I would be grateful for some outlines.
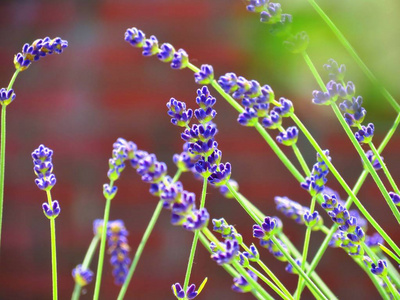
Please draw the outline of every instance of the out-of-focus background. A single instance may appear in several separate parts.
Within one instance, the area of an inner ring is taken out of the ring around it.
[[[171,158],[173,154],[181,151],[180,129],[170,123],[165,104],[172,96],[195,108],[196,85],[190,70],[175,71],[154,57],[144,58],[139,50],[124,41],[124,30],[134,26],[159,39],[160,43],[168,42],[187,51],[191,62],[198,66],[204,63],[213,64],[216,77],[232,72],[271,86],[277,96],[293,100],[297,113],[324,149],[330,149],[333,162],[350,185],[354,185],[362,169],[360,160],[329,108],[311,105],[311,92],[318,87],[300,56],[288,53],[282,45],[282,40],[269,34],[267,26],[259,22],[259,15],[246,12],[244,0],[196,1],[170,0],[109,1],[3,1],[0,5],[0,87],[6,87],[14,71],[13,57],[26,42],[31,43],[38,38],[59,36],[69,41],[69,47],[60,55],[52,55],[34,63],[19,75],[14,85],[17,98],[7,109],[7,136],[4,217],[0,265],[0,299],[51,299],[51,272],[49,223],[42,213],[41,205],[45,200],[45,193],[35,187],[30,153],[42,143],[54,150],[54,172],[58,181],[51,194],[60,202],[62,211],[56,222],[59,287],[60,299],[69,299],[73,289],[71,270],[82,261],[93,235],[92,224],[94,219],[102,218],[105,201],[102,194],[102,185],[109,181],[106,175],[113,142],[119,137],[134,141],[140,149],[155,153],[160,160],[167,162],[171,176],[176,170]],[[302,249],[305,229],[275,211],[273,196],[287,196],[307,206],[311,200],[254,129],[242,127],[236,122],[237,114],[222,98],[212,91],[217,98],[218,147],[223,151],[223,160],[233,163],[233,176],[240,183],[240,191],[266,214],[280,216],[284,223],[284,231],[298,248]],[[369,0],[335,1],[319,0],[320,4],[349,40],[370,68],[396,98],[400,98],[399,74],[400,58],[399,24],[400,3],[394,0],[376,1]],[[293,31],[306,30],[310,37],[309,55],[327,82],[322,66],[330,57],[348,66],[346,79],[354,82],[368,112],[365,123],[374,122],[376,129],[374,140],[378,145],[396,117],[394,111],[362,73],[306,0],[281,0],[283,11],[294,15]],[[193,234],[170,224],[170,213],[164,210],[149,241],[127,293],[126,299],[173,299],[170,286],[176,282],[183,282]],[[110,220],[123,219],[129,234],[132,257],[158,200],[148,193],[148,187],[132,169],[127,167],[116,184],[120,190],[112,203]],[[340,299],[376,299],[378,295],[366,276],[341,249],[329,249],[316,270]],[[198,284],[207,276],[209,280],[199,299],[252,299],[251,295],[235,294],[230,288],[233,280],[209,258],[209,253],[200,246],[197,251],[191,282]],[[252,222],[235,201],[226,199],[210,186],[206,205],[213,219],[223,217],[245,237],[246,244],[257,243],[251,236]],[[358,196],[385,230],[400,242],[397,225],[373,181],[368,179]],[[262,259],[293,292],[298,278],[284,271],[286,264],[275,260],[266,250],[259,247]],[[399,135],[395,134],[383,155],[395,179],[399,178],[398,150],[400,145]],[[110,265],[106,261],[100,299],[115,299],[120,288],[113,285]],[[201,182],[194,180],[192,174],[183,174],[182,180],[186,189],[200,196]],[[315,153],[301,134],[298,142],[310,167],[315,161]],[[310,256],[314,254],[324,236],[320,232],[312,234]],[[91,299],[94,283],[85,288],[81,299]],[[345,197],[337,182],[329,175],[329,185]],[[95,271],[97,263],[97,255],[90,266]],[[327,224],[331,224],[326,214],[320,210]],[[294,158],[289,148],[284,150],[290,158]],[[304,300],[312,297],[306,290]],[[284,126],[292,125],[286,119]]]

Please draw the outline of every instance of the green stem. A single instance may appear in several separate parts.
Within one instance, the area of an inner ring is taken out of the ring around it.
[[[310,171],[308,167],[306,162],[305,162],[304,158],[296,144],[295,144],[291,146],[303,170],[307,177],[310,176]]]
[[[6,106],[2,104],[1,119],[1,131],[0,152],[0,245],[1,247],[1,242],[2,222],[3,210],[4,188],[5,164],[5,155],[6,133]]]
[[[54,300],[58,299],[57,280],[57,267],[56,246],[56,241],[55,222],[55,218],[50,218],[50,222],[51,242],[51,248],[52,268],[52,278],[53,296],[53,300]],[[46,191],[47,197],[48,202],[50,206],[51,208],[52,206],[52,199],[51,194],[49,190]]]
[[[283,247],[276,238],[275,236],[271,236],[271,241],[276,245],[279,250],[286,258],[292,266],[296,269],[299,274],[299,276],[302,276],[307,283],[308,286],[311,292],[319,299],[327,299],[324,295],[318,288],[315,284],[297,264],[295,261]]]
[[[293,299],[291,294],[281,282],[269,268],[264,264],[262,260],[258,259],[257,262],[257,263],[263,270],[272,280],[276,285],[285,295],[291,299]],[[243,242],[241,245],[246,252],[251,253],[251,251]]]
[[[129,272],[127,276],[123,285],[122,286],[117,299],[122,300],[124,297],[133,275],[142,253],[156,223],[162,210],[163,204],[163,200],[159,200],[159,201],[155,209],[148,225],[144,233],[140,243],[137,249],[132,263],[130,267]]]
[[[186,272],[183,289],[186,293],[189,283],[192,269],[198,240],[199,238],[200,230],[196,230],[194,236],[193,240],[190,254]],[[206,176],[203,180],[203,186],[201,199],[200,208],[204,208],[208,182]]]
[[[288,299],[293,300],[293,297],[284,293],[271,281],[267,278],[260,272],[256,269],[250,265],[247,268],[251,271],[259,278],[275,291],[282,299]]]
[[[95,288],[93,298],[94,300],[98,300],[100,291],[101,282],[103,265],[104,263],[104,259],[106,244],[107,229],[109,218],[111,202],[111,199],[107,197],[106,200],[105,211],[104,209],[103,226],[101,236],[99,255],[97,269]],[[111,179],[109,184],[110,188],[111,189],[113,185],[113,181]]]
[[[304,271],[305,269],[309,246],[310,239],[311,235],[311,226],[307,226],[305,237],[304,241],[303,252],[301,267]],[[302,277],[299,277],[296,291],[298,291],[296,299],[300,300],[301,293],[300,289],[302,281],[303,281]],[[311,202],[310,209],[310,213],[311,215],[314,211],[316,199],[316,196],[313,196]]]
[[[1,247],[2,219],[3,213],[4,191],[5,166],[5,157],[6,135],[6,106],[8,105],[2,105],[1,120],[1,126],[0,149],[0,249]],[[7,90],[8,91],[11,89],[20,71],[17,69],[14,73],[8,85]]]
[[[263,296],[263,299],[269,299],[273,300],[273,299],[246,271],[243,266],[241,266],[239,262],[235,260],[234,260],[230,263],[234,266],[233,267],[237,269],[251,286],[262,296]]]
[[[331,105],[331,106],[339,121],[355,147],[362,159],[365,163],[365,165],[370,173],[389,206],[399,224],[400,222],[400,214],[396,206],[389,195],[388,192],[383,184],[376,171],[373,167],[371,163],[367,158],[365,153],[357,141],[349,126],[344,119],[339,109],[335,103]]]
[[[400,111],[400,106],[388,91],[384,88],[365,64],[348,41],[341,32],[325,13],[318,5],[314,0],[308,0],[311,5],[317,12],[330,28],[337,37],[344,47],[360,67],[364,73],[375,86],[377,88],[378,88],[383,95],[396,111],[398,114]]]
[[[398,187],[390,173],[386,165],[379,154],[377,150],[372,142],[368,143],[368,144],[370,147],[374,155],[375,156],[371,159],[373,160],[376,158],[379,162],[382,167],[382,169],[390,183],[393,189],[396,194],[399,194],[399,190]]]
[[[354,259],[358,265],[362,268],[369,277],[373,283],[379,293],[383,299],[388,300],[390,300],[390,298],[385,290],[378,280],[377,276],[371,273],[367,266],[359,259]]]
[[[86,253],[82,264],[82,269],[84,270],[88,269],[93,256],[96,249],[101,238],[97,235],[95,235],[92,240]],[[81,294],[81,292],[82,286],[76,282],[75,283],[74,290],[72,295],[71,300],[78,300]]]

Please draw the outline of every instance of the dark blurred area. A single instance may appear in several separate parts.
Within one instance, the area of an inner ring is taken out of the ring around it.
[[[353,186],[362,170],[360,159],[329,108],[312,105],[311,94],[317,85],[300,55],[292,55],[285,50],[280,39],[269,35],[267,26],[260,23],[258,15],[246,12],[244,1],[211,1],[159,0],[109,1],[9,1],[0,3],[0,87],[6,87],[14,71],[13,55],[20,51],[23,43],[31,43],[38,38],[59,36],[69,41],[69,47],[60,55],[55,54],[35,62],[17,77],[14,87],[17,98],[7,109],[7,131],[4,212],[0,266],[0,299],[51,299],[51,263],[49,222],[43,214],[41,204],[46,201],[45,194],[35,186],[31,152],[42,143],[55,151],[53,161],[57,184],[52,190],[53,199],[59,200],[62,211],[56,221],[59,288],[59,299],[69,299],[73,289],[72,269],[82,261],[93,235],[92,228],[93,219],[102,218],[105,202],[102,191],[103,184],[108,182],[107,173],[113,142],[119,137],[134,141],[139,148],[155,154],[168,164],[170,176],[176,172],[171,155],[181,151],[180,129],[171,125],[165,104],[172,96],[196,109],[196,84],[190,70],[175,71],[154,57],[144,58],[140,49],[134,48],[124,41],[124,30],[134,26],[144,31],[148,37],[154,33],[160,43],[167,42],[188,52],[191,63],[199,66],[204,63],[213,64],[216,77],[232,72],[271,86],[277,98],[285,97],[293,101],[297,114],[324,149],[330,149],[332,161],[349,185]],[[287,196],[308,207],[311,199],[254,129],[242,127],[236,122],[237,114],[215,91],[210,90],[217,99],[218,144],[223,153],[223,162],[230,161],[233,168],[232,177],[239,182],[241,192],[266,214],[279,216],[284,221],[284,231],[298,249],[302,249],[305,229],[276,212],[273,196]],[[319,1],[374,73],[384,84],[395,98],[400,98],[399,74],[400,56],[400,43],[398,39],[400,2],[386,0],[384,5],[371,0],[344,1]],[[292,1],[284,0],[281,4],[285,12],[293,15],[295,32],[305,30],[310,36],[309,55],[327,82],[328,78],[321,67],[330,57],[347,66],[347,79],[354,82],[368,112],[365,123],[374,122],[376,129],[374,141],[378,146],[396,118],[393,109],[372,85],[322,21],[305,0]],[[183,283],[193,235],[182,228],[170,226],[170,213],[164,210],[149,240],[127,293],[126,299],[174,299],[170,286],[177,281]],[[118,193],[111,206],[111,220],[122,219],[130,233],[128,238],[133,256],[158,200],[147,192],[149,188],[131,168],[126,168],[117,183]],[[329,248],[316,271],[340,299],[376,299],[378,295],[368,278],[343,250]],[[191,281],[198,286],[206,276],[209,280],[199,299],[253,299],[251,295],[233,293],[231,277],[211,259],[203,247],[198,246]],[[256,243],[251,231],[252,222],[235,201],[223,198],[218,191],[209,187],[206,206],[213,219],[223,217],[243,235],[247,244]],[[359,193],[359,198],[384,229],[399,243],[400,237],[396,222],[374,182],[369,177]],[[286,264],[276,260],[264,249],[258,247],[265,262],[292,292],[297,286],[297,276],[284,272]],[[382,154],[395,180],[400,174],[398,155],[400,137],[396,133]],[[116,299],[120,287],[114,286],[109,263],[105,262],[100,299]],[[301,134],[298,143],[310,167],[314,164],[316,153]],[[200,200],[201,182],[184,173],[181,178],[186,190],[195,192]],[[324,236],[319,232],[312,234],[309,257],[315,254]],[[328,185],[345,197],[344,191],[330,174]],[[95,282],[85,288],[81,299],[91,299]],[[326,214],[319,208],[327,226],[331,224]],[[98,259],[95,255],[90,268],[95,271]],[[285,147],[284,152],[294,161],[294,154]],[[311,299],[311,294],[305,289],[304,299]],[[284,127],[293,125],[285,119]]]

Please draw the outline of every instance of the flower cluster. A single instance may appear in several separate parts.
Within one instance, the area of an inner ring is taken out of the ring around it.
[[[33,160],[34,168],[34,173],[39,177],[34,180],[38,188],[45,191],[50,191],[56,182],[56,178],[53,173],[53,166],[52,159],[53,151],[41,144],[37,149],[33,151],[31,155]],[[61,209],[57,200],[50,201],[47,203],[43,203],[42,206],[43,211],[46,217],[50,219],[56,218],[59,214]]]
[[[169,43],[165,43],[160,46],[156,37],[152,35],[148,40],[142,31],[134,27],[126,30],[125,35],[125,41],[129,42],[133,46],[138,48],[142,48],[142,54],[145,56],[152,56],[157,55],[160,61],[170,63],[171,68],[176,69],[181,69],[186,68],[189,62],[188,55],[185,50],[181,49],[177,50]]]
[[[239,244],[237,240],[235,239],[225,239],[225,240],[222,244],[221,241],[218,245],[213,242],[210,243],[210,248],[212,252],[211,258],[215,261],[220,265],[225,264],[229,264],[238,256],[239,252]]]
[[[357,217],[351,215],[349,211],[340,203],[335,195],[323,194],[324,201],[321,205],[327,212],[330,217],[331,217],[332,221],[339,225],[339,229],[334,236],[331,242],[330,241],[330,246],[335,247],[340,247],[344,249],[349,255],[359,257],[363,257],[364,251],[361,244],[365,241],[365,234],[363,228],[359,225],[357,221]]]
[[[203,86],[202,88],[197,90],[196,102],[200,107],[193,112],[195,117],[199,123],[189,127],[190,119],[193,113],[191,109],[186,110],[186,104],[173,98],[167,103],[168,113],[172,118],[171,122],[176,125],[181,126],[176,120],[180,120],[184,119],[186,128],[180,137],[185,141],[182,154],[174,156],[174,161],[182,171],[194,171],[204,178],[207,178],[209,183],[217,187],[226,185],[231,175],[231,165],[229,162],[224,164],[221,161],[222,152],[217,148],[218,144],[215,140],[215,136],[218,131],[216,125],[212,122],[217,112],[212,108],[217,101],[210,93],[207,87]]]
[[[235,100],[241,100],[244,110],[243,112],[239,114],[238,121],[242,126],[254,126],[259,122],[259,118],[262,118],[262,125],[269,129],[279,129],[280,133],[276,138],[277,142],[287,146],[291,146],[297,142],[299,130],[294,126],[285,129],[281,126],[283,118],[289,117],[293,114],[294,110],[292,102],[289,100],[281,97],[278,102],[274,100],[275,95],[272,89],[267,85],[262,86],[255,80],[248,80],[241,76],[237,77],[235,73],[227,73],[219,78],[218,83],[224,91],[232,96]],[[271,110],[270,107],[273,102],[275,105]]]
[[[33,61],[37,61],[42,57],[55,53],[60,54],[68,46],[68,42],[58,37],[53,39],[47,37],[43,39],[36,39],[30,46],[28,43],[24,44],[22,48],[22,52],[18,53],[14,56],[14,65],[17,70],[22,71],[28,68]]]
[[[374,169],[377,170],[379,170],[383,167],[377,158],[374,159],[374,154],[372,150],[369,150],[365,152],[367,158],[371,163]],[[384,159],[381,155],[380,157],[383,162],[383,160]],[[364,161],[361,162],[364,164]]]
[[[173,293],[177,299],[188,299],[190,300],[195,298],[199,293],[200,292],[196,291],[196,286],[193,284],[192,284],[188,287],[186,291],[184,291],[182,287],[179,283],[176,283],[171,286]]]
[[[317,154],[317,163],[313,165],[312,171],[310,177],[307,177],[305,182],[301,183],[301,187],[304,189],[309,191],[312,196],[314,196],[320,193],[324,190],[327,179],[326,177],[329,172],[328,166],[326,164],[318,152]],[[324,155],[327,156],[327,157],[330,162],[329,150],[323,150]]]
[[[301,205],[299,203],[289,199],[288,197],[278,197],[278,196],[274,198],[276,205],[277,210],[282,212],[286,217],[293,219],[296,223],[301,224],[306,224],[307,226],[311,226],[312,230],[319,230],[323,224],[323,220],[321,216],[315,210],[311,215],[309,208]]]
[[[232,290],[242,293],[250,292],[252,290],[252,286],[249,283],[245,278],[244,276],[240,275],[239,277],[235,277],[233,280],[234,282],[232,286]],[[247,272],[250,277],[255,281],[257,281],[258,277],[257,278],[256,274],[249,270]]]
[[[129,265],[131,261],[128,255],[130,249],[127,238],[128,233],[122,220],[116,220],[114,221],[109,221],[106,227],[106,234],[108,246],[108,253],[111,255],[110,262],[113,268],[113,273],[114,281],[116,285],[122,285],[125,281],[128,274],[129,269]],[[93,230],[95,235],[101,236],[102,232],[104,229],[104,221],[100,219],[96,219],[93,223]]]

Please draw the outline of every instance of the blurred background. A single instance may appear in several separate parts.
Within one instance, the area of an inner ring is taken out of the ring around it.
[[[269,34],[267,26],[259,22],[259,16],[246,11],[244,1],[221,0],[217,1],[157,0],[105,1],[2,1],[0,5],[0,87],[6,87],[14,71],[13,55],[21,51],[22,45],[38,38],[59,36],[69,41],[69,47],[60,55],[52,55],[34,63],[19,75],[13,87],[18,97],[7,109],[7,131],[4,218],[0,259],[0,299],[51,299],[51,272],[49,223],[41,208],[46,195],[35,186],[30,153],[42,143],[54,150],[54,172],[58,181],[52,192],[53,198],[59,201],[62,211],[56,222],[59,284],[59,299],[70,299],[74,283],[70,272],[83,258],[93,236],[92,221],[102,217],[105,202],[101,186],[108,182],[107,173],[113,142],[119,137],[134,141],[139,148],[156,154],[158,159],[166,162],[172,176],[176,169],[172,162],[172,155],[181,151],[180,129],[170,123],[165,104],[172,96],[187,103],[189,107],[195,108],[196,85],[190,70],[175,71],[154,57],[144,58],[140,49],[134,48],[124,41],[124,31],[130,27],[137,27],[148,35],[156,35],[160,43],[168,42],[187,51],[191,62],[199,67],[202,63],[213,64],[216,77],[232,72],[271,86],[277,98],[286,97],[294,102],[297,114],[313,134],[323,149],[329,149],[334,163],[350,186],[354,185],[362,169],[360,159],[328,107],[311,105],[312,91],[318,88],[301,56],[288,53],[282,45],[282,40]],[[236,122],[237,114],[223,99],[212,90],[217,99],[218,142],[225,162],[233,164],[233,178],[239,182],[241,192],[266,214],[280,216],[284,223],[284,231],[298,248],[302,249],[305,229],[276,211],[273,197],[285,196],[309,206],[310,198],[257,133],[254,129],[242,127]],[[395,98],[400,99],[399,73],[400,59],[399,21],[400,3],[394,0],[321,1],[320,4],[345,35],[376,76],[382,81]],[[306,0],[281,0],[284,13],[293,14],[293,32],[306,30],[310,37],[309,55],[327,82],[322,66],[330,57],[347,66],[347,79],[354,82],[368,112],[365,123],[374,122],[376,129],[374,141],[378,145],[396,117],[393,109],[373,87]],[[174,299],[170,286],[177,281],[183,283],[193,234],[170,224],[170,212],[164,211],[154,229],[127,293],[126,299]],[[117,184],[119,191],[111,206],[111,220],[122,219],[128,231],[132,258],[158,200],[148,193],[148,187],[131,168],[126,168]],[[376,299],[378,295],[367,277],[341,249],[329,249],[316,270],[340,299]],[[236,294],[231,289],[232,279],[210,259],[207,251],[199,245],[196,255],[191,281],[198,286],[206,275],[209,280],[199,299],[252,299],[252,295]],[[243,235],[247,244],[258,243],[251,236],[252,222],[235,201],[223,198],[215,189],[209,188],[206,206],[213,219],[223,217]],[[399,243],[400,235],[393,216],[372,180],[368,178],[359,194],[359,198],[385,230]],[[259,246],[262,259],[292,291],[296,288],[297,277],[284,271],[286,264],[276,260]],[[400,174],[398,155],[400,140],[396,133],[382,155],[396,180]],[[105,262],[100,299],[115,299],[120,289],[114,285],[109,263]],[[309,145],[304,136],[300,135],[298,144],[310,166],[315,163],[315,152]],[[185,188],[200,197],[201,183],[185,173],[182,178]],[[312,234],[309,257],[313,256],[323,239],[322,232]],[[343,190],[330,174],[328,184],[345,197]],[[84,289],[83,299],[92,299],[93,283]],[[95,255],[90,269],[95,271],[98,259]],[[320,210],[327,224],[331,224],[326,214]],[[291,159],[291,149],[283,149]],[[312,296],[305,290],[304,300]]]

